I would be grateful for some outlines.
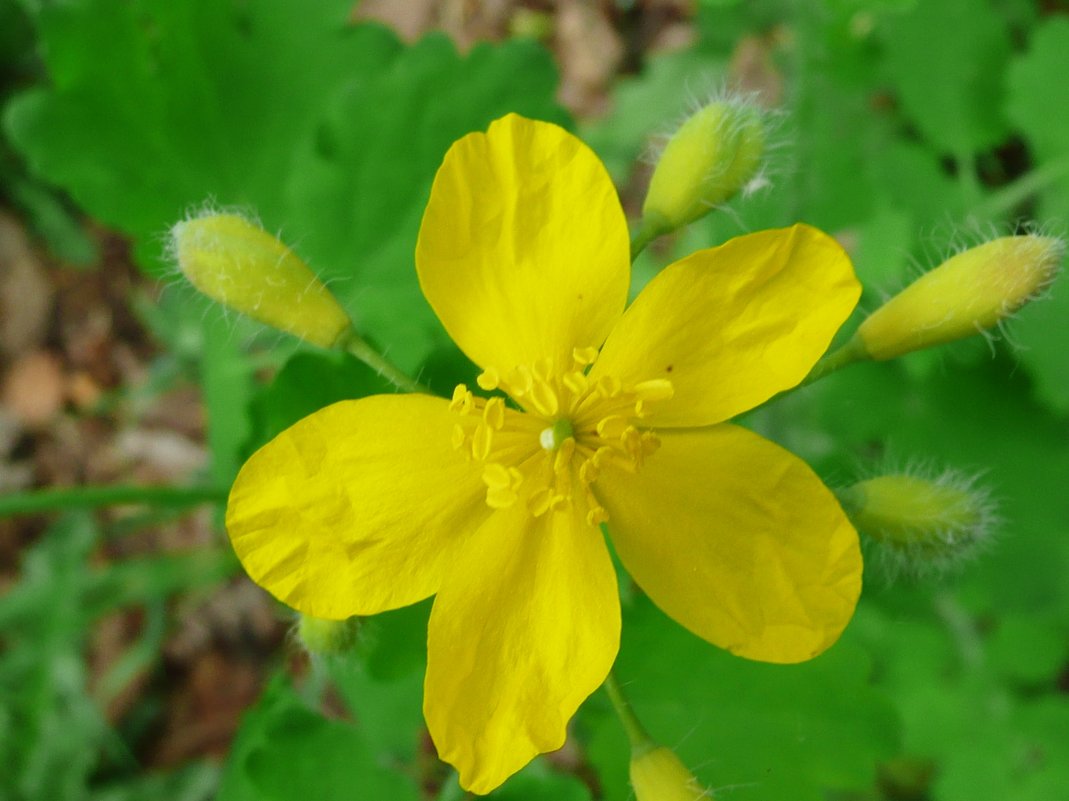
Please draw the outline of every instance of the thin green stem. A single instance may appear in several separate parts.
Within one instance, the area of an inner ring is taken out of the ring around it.
[[[376,350],[354,331],[350,331],[348,335],[338,342],[337,347],[345,350],[373,369],[397,387],[408,392],[431,394],[429,389],[413,379],[391,362],[382,354]]]
[[[71,509],[87,509],[126,504],[141,504],[161,507],[180,508],[207,503],[220,503],[226,499],[227,489],[219,487],[209,487],[92,486],[42,490],[0,497],[0,518]]]
[[[604,683],[604,687],[611,701],[615,711],[629,739],[633,754],[637,755],[653,749],[656,745],[634,712],[613,672],[610,671]]]
[[[1043,164],[1030,171],[1011,183],[991,194],[975,208],[974,214],[986,218],[1002,218],[1023,202],[1049,186],[1069,176],[1069,155]]]
[[[632,236],[631,241],[631,261],[634,262],[645,248],[654,240],[666,232],[661,221],[644,216],[640,222],[639,226]]]
[[[865,360],[869,358],[860,339],[855,336],[843,346],[821,358],[798,386],[806,386],[848,365],[858,361]]]

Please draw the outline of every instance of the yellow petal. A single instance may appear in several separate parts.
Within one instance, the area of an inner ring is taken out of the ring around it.
[[[255,453],[242,468],[230,493],[226,523],[235,551],[251,578],[285,603],[308,615],[330,619],[372,614],[416,602],[436,592],[451,552],[478,528],[489,514],[479,470],[450,444],[454,418],[445,400],[419,395],[373,397],[331,405],[295,424]]]
[[[608,468],[598,481],[596,491],[610,516],[609,529],[619,556],[635,580],[659,607],[697,635],[742,657],[787,664],[812,658],[833,644],[851,617],[861,588],[862,565],[857,536],[832,494],[801,460],[771,442],[737,426],[723,425],[701,430],[661,432],[661,447],[636,474]]]
[[[571,366],[573,349],[600,345],[624,308],[629,280],[629,245],[627,225],[612,183],[600,161],[586,145],[558,126],[509,115],[492,123],[487,133],[472,133],[452,145],[434,181],[417,243],[416,260],[421,288],[451,337],[474,362],[505,377],[516,364],[531,365],[544,357],[554,359],[558,370]]]
[[[567,723],[584,699],[604,681],[619,648],[620,616],[616,576],[600,530],[589,526],[572,508],[533,519],[522,502],[495,514],[467,544],[436,597],[429,625],[424,714],[440,757],[457,768],[462,786],[480,795],[491,791],[538,754],[557,749],[564,744]]]
[[[626,384],[657,378],[670,379],[675,391],[672,400],[657,403],[648,421],[654,426],[700,426],[724,421],[799,383],[827,348],[840,325],[847,319],[861,292],[847,255],[832,238],[809,226],[796,225],[791,228],[765,231],[733,239],[719,247],[700,251],[666,268],[645,288],[610,335],[591,374],[594,379],[601,375],[615,375]]]

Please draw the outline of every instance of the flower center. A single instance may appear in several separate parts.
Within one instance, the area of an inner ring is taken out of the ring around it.
[[[641,423],[654,403],[672,397],[673,387],[667,379],[656,379],[627,386],[611,375],[590,379],[587,369],[598,356],[595,348],[576,349],[570,370],[556,370],[550,361],[515,367],[505,379],[490,370],[479,376],[478,385],[485,390],[503,389],[524,408],[523,412],[506,407],[503,397],[478,398],[461,383],[454,391],[450,407],[459,416],[453,432],[453,446],[474,460],[482,462],[487,504],[493,508],[504,508],[522,500],[534,516],[578,506],[589,524],[595,526],[609,519],[592,488],[606,467],[635,472],[661,444],[655,434]]]
[[[566,418],[560,418],[554,422],[551,426],[544,429],[540,432],[539,438],[539,442],[542,448],[547,451],[555,451],[559,449],[565,440],[573,436],[574,430],[571,421]]]

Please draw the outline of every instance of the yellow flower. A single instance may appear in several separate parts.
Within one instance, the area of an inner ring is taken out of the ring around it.
[[[458,769],[463,787],[487,793],[538,754],[562,746],[568,719],[605,678],[619,648],[620,613],[616,574],[599,524],[605,521],[617,553],[638,584],[662,609],[700,637],[745,657],[775,662],[808,660],[835,641],[851,616],[861,586],[861,562],[856,534],[833,496],[805,464],[773,443],[724,421],[801,382],[861,293],[847,257],[831,238],[808,226],[756,233],[692,255],[663,270],[625,312],[630,270],[627,225],[612,182],[587,146],[557,126],[510,115],[454,143],[437,174],[419,235],[415,261],[423,293],[458,346],[481,367],[480,388],[507,392],[482,398],[460,385],[449,400],[423,395],[378,396],[333,404],[294,425],[253,455],[240,472],[230,497],[226,523],[236,551],[253,580],[304,614],[331,619],[374,614],[436,595],[429,623],[424,714],[439,754]]]

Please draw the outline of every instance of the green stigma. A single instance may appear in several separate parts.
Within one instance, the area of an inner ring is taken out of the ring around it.
[[[553,425],[543,430],[539,436],[539,441],[542,448],[548,451],[554,451],[558,449],[566,439],[572,437],[574,430],[571,421],[565,418],[562,418],[555,421]]]

